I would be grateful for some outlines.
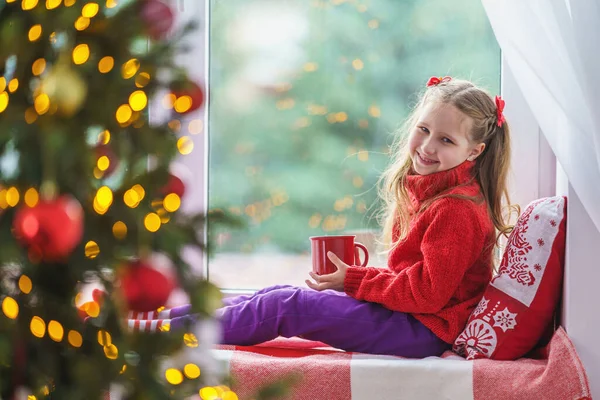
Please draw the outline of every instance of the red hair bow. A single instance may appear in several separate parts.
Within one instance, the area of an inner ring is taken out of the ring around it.
[[[502,127],[503,123],[506,121],[503,112],[505,105],[505,101],[499,96],[495,96],[495,101],[497,109],[497,125],[498,127]]]
[[[436,77],[434,76],[430,78],[427,83],[427,87],[435,86],[441,83],[447,82],[451,81],[452,78],[450,76],[440,77]]]

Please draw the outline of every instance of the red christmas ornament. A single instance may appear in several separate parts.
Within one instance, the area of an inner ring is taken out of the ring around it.
[[[122,274],[120,278],[122,291],[129,310],[131,311],[144,312],[156,310],[160,307],[165,305],[169,297],[175,286],[174,281],[169,277],[154,267],[146,260],[138,260],[129,263],[123,267]]]
[[[14,234],[20,242],[29,248],[31,254],[48,262],[57,262],[65,260],[80,242],[83,234],[83,221],[84,215],[83,210],[78,201],[69,196],[62,196],[55,200],[49,201],[40,200],[35,207],[22,207],[17,211],[13,221]]]
[[[186,187],[189,183],[191,178],[191,174],[189,170],[185,165],[178,163],[172,163],[170,166],[169,178],[167,184],[160,189],[159,193],[164,196],[173,193],[177,194],[182,199],[186,191]]]
[[[170,7],[162,1],[158,0],[143,0],[140,12],[141,19],[145,23],[147,32],[150,37],[156,40],[163,39],[170,30],[174,22],[174,14]]]
[[[181,179],[177,175],[170,174],[169,179],[166,185],[161,188],[160,193],[161,195],[165,196],[171,193],[176,193],[181,199],[185,192],[185,185]]]
[[[203,105],[205,97],[203,89],[199,84],[190,81],[182,85],[178,85],[171,88],[171,92],[176,98],[174,105],[176,111],[181,114],[186,114],[194,111],[198,109]]]
[[[95,147],[95,157],[99,168],[98,161],[102,157],[107,157],[109,163],[107,168],[103,172],[105,177],[109,176],[115,171],[119,164],[119,160],[110,146],[106,145],[99,145]]]

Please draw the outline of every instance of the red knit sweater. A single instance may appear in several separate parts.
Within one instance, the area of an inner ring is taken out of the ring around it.
[[[445,197],[435,201],[423,212],[413,217],[408,235],[388,256],[388,268],[370,268],[352,267],[348,268],[344,284],[345,292],[356,299],[379,303],[391,310],[412,314],[442,340],[451,344],[464,327],[471,312],[480,300],[491,277],[491,256],[495,233],[493,224],[483,200],[478,202],[454,197]],[[407,188],[413,204],[417,207],[424,201],[442,193],[476,196],[480,196],[481,192],[477,181],[471,177],[474,162],[467,161],[453,169],[428,175],[411,175],[407,177]]]

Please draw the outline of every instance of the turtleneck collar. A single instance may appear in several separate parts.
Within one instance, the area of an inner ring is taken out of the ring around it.
[[[476,161],[468,161],[468,160],[452,169],[434,173],[427,175],[418,175],[413,172],[406,177],[406,186],[412,202],[417,209],[422,202],[435,196],[453,187],[468,183],[473,177],[473,167]]]

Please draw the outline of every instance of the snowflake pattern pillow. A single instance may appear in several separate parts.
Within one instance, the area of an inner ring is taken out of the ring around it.
[[[453,350],[468,359],[488,358],[502,360],[513,360],[521,357],[533,349],[553,320],[553,316],[561,294],[565,245],[566,205],[566,197],[551,197],[537,200],[529,204],[519,218],[515,227],[509,238],[499,269],[486,290],[482,299],[472,313],[464,330],[455,341]]]

